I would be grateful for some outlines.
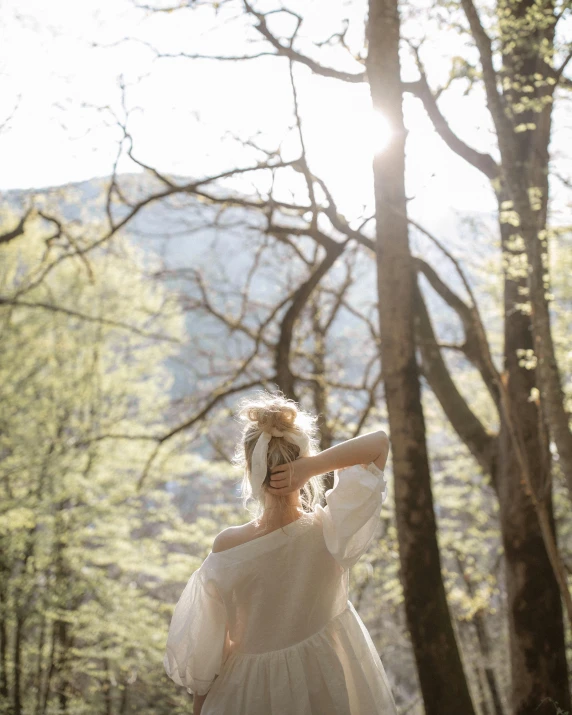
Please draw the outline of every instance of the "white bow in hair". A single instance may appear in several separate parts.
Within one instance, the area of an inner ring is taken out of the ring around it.
[[[252,493],[255,497],[259,495],[268,470],[267,459],[269,442],[272,437],[283,437],[288,441],[298,446],[300,451],[300,457],[308,456],[310,449],[309,437],[304,433],[296,431],[282,431],[275,429],[268,431],[263,431],[258,439],[252,454],[251,462],[250,481],[252,489]]]

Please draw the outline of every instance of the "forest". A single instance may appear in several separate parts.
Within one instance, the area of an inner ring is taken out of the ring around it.
[[[259,389],[281,392],[318,416],[320,449],[381,428],[390,436],[389,490],[373,545],[350,573],[350,597],[379,651],[400,715],[566,715],[572,713],[572,79],[572,5],[569,0],[411,0],[87,0],[83,3],[6,0],[0,8],[0,366],[0,715],[173,715],[193,712],[193,699],[166,676],[162,663],[169,621],[181,589],[209,552],[220,530],[250,520],[236,494],[241,475],[233,459],[239,428],[234,412],[239,399]]]

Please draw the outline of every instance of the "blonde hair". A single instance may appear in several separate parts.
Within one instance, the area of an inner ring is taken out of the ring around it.
[[[243,425],[242,438],[236,448],[235,463],[242,467],[244,471],[241,487],[241,497],[245,508],[251,513],[255,521],[259,520],[264,511],[266,489],[270,482],[270,469],[275,466],[291,462],[299,458],[300,448],[283,437],[272,437],[268,445],[267,466],[268,470],[258,498],[253,495],[249,479],[251,468],[252,455],[256,444],[263,431],[269,432],[274,430],[287,431],[296,429],[308,435],[310,446],[310,454],[315,454],[317,450],[316,439],[316,418],[300,409],[299,405],[279,392],[274,394],[264,391],[260,391],[252,396],[244,399],[239,403],[238,416]],[[322,476],[314,476],[300,490],[300,499],[303,511],[309,514],[321,500],[324,492]],[[288,501],[289,495],[273,495],[278,510],[285,512],[289,506]]]

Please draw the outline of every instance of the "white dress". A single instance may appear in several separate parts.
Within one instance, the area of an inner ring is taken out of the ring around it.
[[[175,608],[168,635],[163,667],[174,682],[197,694],[207,694],[201,715],[396,715],[396,708],[380,658],[367,630],[348,597],[348,571],[366,551],[379,525],[380,508],[388,493],[383,471],[372,464],[343,469],[334,474],[334,486],[325,493],[326,505],[281,528],[221,552],[211,552],[190,578]]]

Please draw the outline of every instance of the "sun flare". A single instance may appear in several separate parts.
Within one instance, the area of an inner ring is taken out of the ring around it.
[[[390,123],[382,113],[372,110],[363,114],[360,123],[360,135],[364,153],[377,154],[383,151],[389,145],[392,135]]]

